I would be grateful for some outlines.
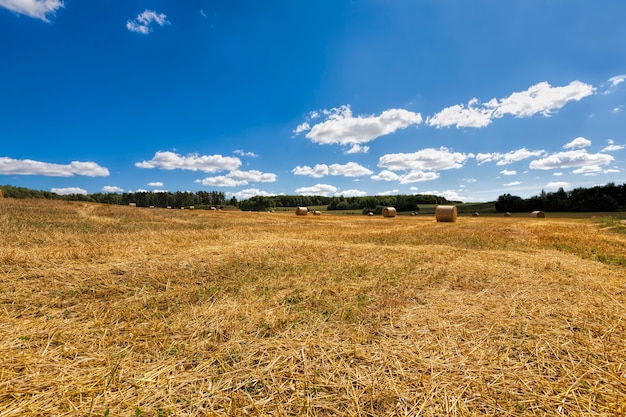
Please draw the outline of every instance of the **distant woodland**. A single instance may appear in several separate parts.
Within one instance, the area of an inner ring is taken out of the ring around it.
[[[419,212],[419,205],[454,204],[462,204],[461,202],[448,200],[442,196],[425,195],[366,196],[361,197],[281,195],[275,196],[255,196],[245,200],[239,201],[234,197],[227,199],[224,192],[210,191],[184,192],[147,192],[82,194],[60,195],[46,191],[39,191],[26,188],[4,185],[0,187],[4,197],[17,198],[32,198],[55,199],[73,201],[84,201],[122,205],[133,203],[140,207],[186,207],[193,206],[198,209],[213,207],[237,207],[242,210],[259,211],[267,211],[282,207],[295,207],[326,206],[327,210],[347,210],[380,213],[383,207],[393,206],[400,212]],[[540,194],[526,199],[510,194],[500,195],[495,203],[496,212],[526,212],[537,210],[552,212],[586,212],[609,211],[626,211],[626,184],[618,185],[610,183],[605,185],[588,188],[576,188],[570,191],[560,188],[555,192],[546,192],[542,190]]]

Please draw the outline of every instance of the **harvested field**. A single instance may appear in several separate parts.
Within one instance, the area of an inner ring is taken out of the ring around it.
[[[590,219],[510,217],[459,217],[456,223],[439,223],[431,216],[398,216],[392,223],[378,216],[295,216],[291,213],[258,213],[149,209],[54,201],[1,199],[0,210],[0,416],[261,416],[414,416],[551,415],[626,416],[626,233]]]

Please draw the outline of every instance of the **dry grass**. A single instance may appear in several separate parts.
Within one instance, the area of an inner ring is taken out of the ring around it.
[[[0,416],[228,416],[232,415],[387,416],[549,415],[626,416],[626,235],[581,219],[483,218],[459,217],[456,223],[437,223],[432,216],[397,217],[392,223],[380,217],[313,216],[301,217],[292,214],[137,209],[78,203],[2,199],[0,203]]]

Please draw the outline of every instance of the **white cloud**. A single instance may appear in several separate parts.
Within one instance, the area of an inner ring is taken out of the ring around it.
[[[517,171],[515,170],[504,170],[500,171],[501,174],[507,176],[516,175],[517,173]]]
[[[88,193],[87,191],[81,188],[75,187],[69,187],[65,188],[52,188],[50,191],[59,195],[70,195],[74,194],[87,195]]]
[[[522,148],[517,150],[508,152],[503,154],[501,153],[480,153],[476,155],[476,159],[480,165],[486,162],[497,161],[496,165],[500,166],[514,163],[530,157],[535,157],[544,155],[545,151],[541,150],[535,151],[530,151],[525,148]]]
[[[613,108],[612,112],[614,113],[618,113],[623,107],[623,105],[618,105],[617,107]]]
[[[101,192],[106,193],[119,193],[124,192],[124,189],[121,188],[116,186],[104,186],[101,190]]]
[[[325,184],[317,184],[311,187],[301,187],[295,190],[296,193],[302,195],[313,195],[328,196],[337,192],[338,188],[331,185]]]
[[[345,190],[338,193],[336,194],[342,195],[345,197],[361,197],[366,196],[369,194],[366,192],[354,189],[349,189],[351,190]]]
[[[563,172],[557,172],[553,173],[553,176],[562,176],[564,175]]]
[[[251,157],[255,158],[259,156],[252,152],[245,152],[242,150],[236,150],[232,152],[236,155],[237,155],[245,157]]]
[[[151,187],[163,187],[163,182],[149,182],[147,185]]]
[[[366,153],[368,153],[370,148],[369,146],[362,146],[358,144],[354,144],[354,145],[343,153],[347,154]]]
[[[599,166],[608,164],[614,160],[614,159],[611,155],[599,153],[595,154],[590,154],[583,150],[572,150],[574,151],[569,151],[552,154],[543,159],[535,160],[530,163],[530,168],[543,170],[563,168],[590,166]]]
[[[59,0],[0,0],[0,6],[17,13],[22,14],[48,22],[48,15],[54,15],[56,11],[64,6],[63,1]]]
[[[205,155],[201,156],[197,154],[193,154],[184,156],[171,152],[164,152],[158,151],[151,160],[135,163],[135,166],[142,168],[158,168],[168,170],[180,169],[184,170],[199,171],[210,173],[226,170],[234,170],[241,166],[241,159],[234,157],[225,157],[221,155]]]
[[[246,189],[238,192],[232,193],[230,193],[231,197],[233,196],[238,200],[245,200],[255,196],[274,196],[275,194],[264,191],[262,191],[258,189]]]
[[[484,127],[490,124],[492,118],[493,110],[489,108],[476,108],[477,99],[473,99],[469,102],[467,108],[463,105],[455,105],[448,107],[431,117],[427,118],[426,124],[439,128],[454,125],[458,128],[465,127],[473,127],[477,128]]]
[[[52,176],[69,177],[77,175],[93,177],[102,176],[108,176],[109,172],[107,168],[102,167],[93,162],[87,162],[73,161],[69,164],[65,165],[53,163],[49,163],[31,160],[18,160],[6,157],[0,157],[0,174],[5,175],[33,175]]]
[[[435,191],[426,191],[421,194],[428,195],[442,196],[451,201],[465,201],[469,200],[465,197],[462,197],[458,192],[454,190],[439,191],[433,190]]]
[[[569,187],[569,183],[565,182],[551,182],[547,184],[546,184],[545,188],[549,189],[553,189],[564,188]]]
[[[494,111],[494,117],[501,117],[508,114],[518,117],[528,117],[539,113],[547,117],[552,111],[557,110],[565,106],[569,101],[578,101],[595,93],[595,88],[588,84],[577,81],[573,81],[568,86],[552,87],[548,82],[542,82],[534,85],[525,91],[521,92],[516,92],[505,98],[498,101]]]
[[[256,170],[246,171],[234,170],[224,176],[208,177],[204,179],[195,181],[207,186],[230,187],[245,185],[247,185],[251,182],[275,182],[277,178],[276,174],[270,173],[265,173]]]
[[[518,181],[514,181],[509,183],[504,184],[504,186],[516,186],[522,184],[522,182]]]
[[[605,147],[600,151],[603,152],[609,152],[618,151],[623,149],[626,148],[626,146],[624,145],[616,145],[612,144]]]
[[[296,135],[306,131],[309,131],[311,128],[308,122],[303,122],[302,124],[298,125],[294,131],[292,132],[296,134]]]
[[[500,118],[506,115],[511,115],[515,117],[528,117],[538,114],[549,116],[552,112],[561,108],[571,101],[578,101],[585,97],[594,94],[595,90],[593,86],[577,81],[573,81],[568,86],[552,87],[548,82],[542,82],[529,87],[526,91],[516,92],[505,98],[499,100],[494,98],[485,103],[479,104],[478,99],[474,98],[466,106],[461,104],[448,107],[432,116],[427,118],[426,124],[439,128],[451,126],[462,127],[472,127],[479,128],[488,126],[494,118]]]
[[[395,173],[388,170],[383,170],[378,174],[371,176],[370,179],[378,181],[396,181],[400,179],[400,176]]]
[[[162,13],[157,13],[151,10],[146,10],[141,13],[133,20],[127,21],[126,26],[129,31],[138,33],[143,34],[147,34],[152,31],[151,26],[152,23],[155,23],[162,27],[163,26],[170,23],[167,19],[166,15]]]
[[[576,170],[572,171],[572,173],[577,174],[583,174],[587,176],[591,176],[596,175],[601,172],[603,171],[602,168],[596,165],[591,165],[593,166],[583,166]]]
[[[626,74],[621,74],[623,75],[619,75],[609,78],[608,82],[609,81],[610,82],[612,87],[614,87],[623,82],[626,80]]]
[[[418,182],[434,180],[440,177],[439,173],[430,171],[431,172],[416,171],[412,171],[405,175],[401,176],[400,181],[401,184],[408,184]]]
[[[331,144],[352,145],[365,143],[380,137],[422,122],[422,115],[402,109],[389,109],[376,116],[361,116],[353,117],[349,104],[340,107],[322,111],[326,118],[325,120],[312,126],[306,136],[310,141],[320,144]],[[296,131],[302,132],[308,128],[308,122],[297,127]]]
[[[396,195],[399,193],[399,189],[395,189],[393,190],[385,191],[377,193],[377,195],[381,196]],[[418,189],[414,187],[413,187],[410,188],[415,188],[416,191]]]
[[[590,146],[592,143],[591,141],[585,138],[581,137],[578,137],[563,146],[564,149],[569,149],[582,148]]]
[[[435,171],[453,169],[462,167],[464,162],[469,158],[473,157],[473,155],[449,151],[445,146],[438,149],[428,148],[412,153],[402,153],[388,154],[384,155],[379,158],[378,166],[393,171],[413,170],[414,171]]]
[[[320,178],[327,175],[338,176],[355,177],[373,174],[372,171],[354,162],[349,162],[345,165],[337,164],[333,164],[329,166],[325,164],[318,164],[312,168],[308,166],[298,166],[291,171],[295,175],[306,175],[315,178]]]

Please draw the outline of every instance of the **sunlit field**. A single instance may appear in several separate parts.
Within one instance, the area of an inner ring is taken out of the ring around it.
[[[393,218],[339,215],[297,216],[292,212],[266,213],[135,208],[84,203],[0,198],[0,416],[400,416],[545,415],[626,416],[626,227],[613,218],[561,218],[548,213],[546,218],[483,216],[460,216],[455,223],[436,223],[434,215],[400,216]]]

